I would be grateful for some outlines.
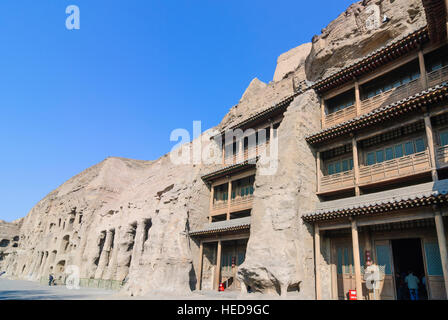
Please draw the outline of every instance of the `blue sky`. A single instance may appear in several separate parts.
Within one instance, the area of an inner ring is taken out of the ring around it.
[[[191,133],[193,120],[201,120],[203,130],[217,125],[232,106],[236,104],[247,86],[254,77],[266,82],[273,80],[277,56],[309,40],[351,4],[352,0],[277,1],[257,0],[163,1],[141,0],[1,0],[0,5],[0,34],[2,43],[0,54],[0,219],[9,221],[25,216],[36,203],[69,178],[110,156],[152,160],[170,151],[174,143],[169,141],[171,130],[186,127]],[[66,6],[76,4],[81,12],[81,29],[69,31],[65,28]]]

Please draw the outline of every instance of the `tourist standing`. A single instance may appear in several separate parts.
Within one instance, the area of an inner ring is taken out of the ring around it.
[[[413,272],[414,271],[409,271],[409,273],[407,277],[406,276],[405,281],[408,287],[411,301],[412,300],[419,300],[418,291],[419,284],[420,282],[419,278],[414,275]]]

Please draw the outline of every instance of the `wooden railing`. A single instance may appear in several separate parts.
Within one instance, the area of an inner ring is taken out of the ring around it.
[[[446,66],[442,68],[434,71],[427,74],[427,77],[428,87],[433,87],[444,82],[448,81],[448,66]]]
[[[423,91],[423,87],[420,78],[398,87],[397,87],[368,99],[361,101],[361,111],[363,115],[370,112],[381,107],[394,103],[418,93]]]
[[[236,198],[231,200],[231,208],[230,206],[231,212],[235,212],[252,208],[254,197],[253,195],[249,195],[247,196],[242,197],[238,197]]]
[[[241,163],[248,160],[252,159],[262,154],[262,153],[266,151],[266,154],[269,154],[269,144],[270,146],[269,140],[268,142],[244,150],[243,153],[237,152],[236,154],[232,155],[227,155],[224,159],[225,163],[223,164],[227,165],[231,165]]]
[[[439,146],[437,149],[437,156],[436,154],[437,163],[439,167],[443,167],[448,166],[448,145],[446,146]]]
[[[322,192],[335,191],[352,187],[355,185],[354,174],[353,169],[352,171],[348,171],[343,173],[336,174],[322,177],[321,179],[320,190],[318,191]]]
[[[252,207],[254,196],[253,198],[253,194],[248,196],[244,196],[244,197],[239,196],[234,199],[231,200],[230,205],[230,212],[236,212],[238,211],[250,209]],[[217,201],[213,203],[212,211],[211,214],[213,215],[225,213],[227,212],[228,205],[228,201]]]
[[[355,117],[356,115],[356,109],[354,105],[349,107],[348,107],[333,113],[326,115],[325,120],[325,128],[328,128],[338,124],[349,120]]]
[[[388,161],[382,163],[369,166],[361,166],[359,174],[359,184],[364,185],[376,182],[384,181],[423,172],[431,169],[431,164],[428,150],[420,153]]]

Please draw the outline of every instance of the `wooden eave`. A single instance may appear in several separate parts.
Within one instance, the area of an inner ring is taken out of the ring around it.
[[[309,144],[314,145],[319,144],[331,139],[334,139],[343,135],[352,133],[354,131],[370,127],[405,114],[443,101],[448,98],[448,83],[443,84],[435,87],[416,95],[385,107],[382,107],[367,114],[333,127],[321,131],[313,135],[306,137],[306,140]]]
[[[411,51],[416,49],[423,44],[429,41],[429,36],[428,27],[426,26],[410,34],[405,37],[394,42],[370,54],[370,55],[330,76],[319,81],[310,87],[320,94],[349,82],[356,78],[371,72],[380,67],[390,62],[395,60]]]

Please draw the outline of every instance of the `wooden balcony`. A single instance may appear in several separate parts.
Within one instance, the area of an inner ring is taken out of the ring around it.
[[[253,200],[254,199],[253,195],[249,195],[251,196],[238,197],[234,199],[231,200],[230,205],[230,213],[235,212],[243,211],[245,210],[249,210],[252,208]],[[229,205],[228,201],[216,201],[213,203],[212,212],[209,214],[212,216],[220,215],[222,214],[226,214],[228,210],[228,205]]]
[[[401,86],[397,87],[368,99],[361,101],[361,113],[365,114],[370,112],[381,107],[394,103],[423,91],[424,89],[421,83],[421,79],[419,78]]]
[[[438,146],[436,150],[436,156],[438,167],[439,167],[443,168],[448,166],[448,146]]]
[[[325,120],[325,128],[328,128],[344,122],[354,118],[355,116],[356,118],[356,110],[355,105],[351,106],[333,113],[326,115]]]
[[[442,83],[448,81],[448,66],[442,68],[427,74],[427,77],[428,87],[431,87],[430,88]]]
[[[232,155],[226,156],[224,160],[225,161],[224,165],[230,165],[242,163],[245,161],[255,158],[260,155],[264,152],[266,151],[266,154],[269,154],[269,142],[267,142],[267,143],[246,149],[245,149],[243,153],[239,153]]]
[[[431,165],[429,153],[427,149],[426,151],[412,155],[369,166],[361,166],[359,173],[359,183],[361,186],[373,183],[385,181],[407,176],[431,170]]]
[[[341,190],[350,188],[354,188],[355,184],[354,174],[353,170],[347,172],[326,176],[322,177],[320,187],[319,193],[321,193]]]

